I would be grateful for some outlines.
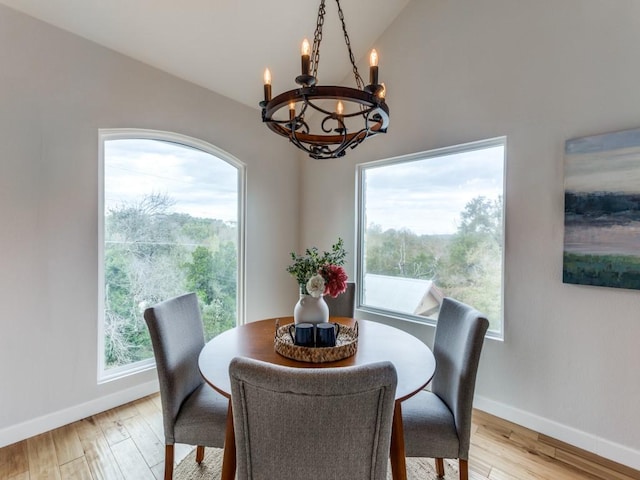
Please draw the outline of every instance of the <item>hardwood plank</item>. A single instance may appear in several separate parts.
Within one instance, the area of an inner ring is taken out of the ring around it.
[[[0,478],[4,478],[17,477],[29,472],[29,468],[27,444],[27,441],[21,441],[10,445],[0,449]]]
[[[640,472],[627,466],[618,463],[595,454],[542,434],[540,434],[540,442],[551,446],[568,454],[570,458],[575,457],[583,459],[588,462],[598,465],[604,468],[604,470],[611,470],[619,473],[623,475],[635,480],[640,479]],[[611,478],[619,478],[615,476]]]
[[[101,428],[107,439],[111,443],[116,443],[129,437],[125,429],[122,425],[122,421],[139,414],[138,410],[133,402],[95,415],[89,419],[83,419],[95,423]]]
[[[640,477],[636,475],[632,477],[608,468],[591,461],[588,459],[582,458],[570,452],[566,452],[560,449],[556,449],[557,453],[556,458],[560,461],[567,464],[572,465],[583,471],[588,472],[597,477],[609,480],[636,480]]]
[[[7,480],[30,480],[29,473],[28,471],[15,476],[8,477]],[[0,477],[1,478],[6,478],[4,477]]]
[[[492,426],[493,429],[514,432],[523,437],[528,437],[534,440],[538,440],[538,433],[509,421],[500,418],[479,410],[473,410],[473,421],[477,423],[480,426]]]
[[[110,446],[129,438],[129,434],[123,424],[119,414],[118,409],[115,409],[95,415],[94,418],[102,430]]]
[[[554,458],[556,455],[556,449],[548,444],[541,443],[535,438],[529,435],[522,435],[520,431],[512,431],[508,438],[513,444],[532,454],[539,454],[544,455],[550,458]]]
[[[87,435],[89,436],[80,435],[81,442],[85,453],[85,459],[94,480],[123,480],[123,476],[105,437],[99,428],[100,435]],[[93,431],[88,432],[93,434]]]
[[[164,435],[164,429],[163,418],[161,410],[157,408],[157,405],[148,396],[134,403],[139,413],[147,423],[159,439],[164,443],[165,436]]]
[[[185,458],[193,451],[195,447],[190,445],[184,444],[174,444],[174,464],[178,464]],[[206,455],[206,449],[205,451],[205,457]]]
[[[92,480],[92,476],[89,469],[86,459],[84,457],[80,457],[73,460],[60,466],[60,472],[62,480]]]
[[[132,439],[127,439],[110,446],[116,461],[119,466],[125,480],[155,480],[155,478]]]
[[[154,476],[156,480],[164,480],[164,461],[160,463],[151,467],[151,471]]]
[[[146,414],[150,412],[158,412],[162,413],[162,409],[159,403],[156,402],[156,398],[159,399],[159,395],[153,394],[142,398],[134,402],[134,404],[139,413]]]
[[[83,456],[84,452],[79,438],[74,425],[70,424],[56,429],[51,432],[59,465],[68,463]]]
[[[585,479],[593,479],[598,478],[581,472],[574,467],[565,465],[537,452],[531,452],[511,443],[508,438],[496,434],[485,428],[479,428],[472,442],[472,448],[476,449],[473,454],[486,459],[495,467],[518,478],[527,479],[540,479],[569,480],[578,478]]]
[[[164,443],[153,431],[141,416],[138,415],[122,421],[135,445],[145,460],[148,466],[152,466],[163,461],[165,448]]]
[[[492,465],[483,458],[476,455],[474,449],[470,449],[469,460],[469,470],[475,472],[484,477],[488,478],[492,469]]]
[[[27,440],[27,445],[29,465],[30,480],[60,480],[60,474],[54,444],[51,433],[48,432],[43,434],[38,435]]]
[[[77,434],[82,443],[83,440],[88,440],[92,438],[100,437],[104,437],[104,434],[102,430],[94,417],[89,417],[73,423]]]
[[[490,477],[489,475],[489,480],[524,480],[520,478],[516,478],[512,473],[508,473],[494,467],[491,472]]]
[[[156,404],[159,410],[162,411],[162,406],[160,394],[157,394],[151,397],[152,401]]]

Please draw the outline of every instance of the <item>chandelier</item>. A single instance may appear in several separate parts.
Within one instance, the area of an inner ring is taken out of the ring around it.
[[[340,20],[357,88],[317,85],[317,76],[320,57],[320,49],[325,13],[325,0],[320,1],[312,50],[307,40],[303,40],[301,52],[301,74],[294,79],[300,87],[280,94],[272,98],[271,93],[271,73],[267,67],[264,74],[264,100],[259,103],[262,108],[262,119],[273,132],[288,138],[295,146],[309,154],[314,159],[338,158],[344,156],[348,148],[353,149],[369,137],[386,132],[389,124],[389,110],[385,100],[385,85],[378,82],[378,56],[375,49],[370,53],[369,85],[365,85],[357,69],[339,0],[336,0]]]

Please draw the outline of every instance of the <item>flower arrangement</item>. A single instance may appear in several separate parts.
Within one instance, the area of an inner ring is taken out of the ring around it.
[[[305,255],[299,256],[291,252],[293,264],[287,267],[287,272],[295,277],[300,287],[301,293],[310,295],[317,298],[323,295],[329,295],[335,298],[346,290],[348,277],[343,267],[346,254],[343,241],[340,237],[329,252],[325,251],[321,255],[316,246],[306,250]]]

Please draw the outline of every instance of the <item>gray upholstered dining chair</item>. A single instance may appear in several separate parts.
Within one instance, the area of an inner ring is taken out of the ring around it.
[[[203,382],[198,366],[198,357],[205,343],[201,315],[196,294],[190,293],[167,300],[145,310],[144,315],[151,337],[159,380],[165,436],[165,480],[171,480],[173,475],[174,443],[183,443],[197,446],[196,462],[200,463],[204,455],[204,446],[223,448],[225,435],[228,400]]]
[[[468,455],[469,449],[473,398],[478,365],[485,334],[488,328],[489,322],[480,312],[465,304],[450,298],[445,298],[440,309],[434,340],[434,354],[436,361],[436,369],[431,385],[431,392],[423,391],[401,403],[405,442],[406,457],[431,457],[436,459],[436,470],[441,478],[444,474],[443,458],[457,458],[459,462],[459,475],[461,480],[468,480]]]
[[[329,308],[329,315],[332,316],[353,318],[355,309],[355,290],[356,284],[352,282],[348,282],[346,291],[334,298],[325,294],[325,300]]]
[[[386,480],[397,377],[394,365],[387,361],[358,366],[320,369],[283,367],[247,358],[237,357],[231,361],[229,369],[236,444],[237,480],[273,480],[332,479]]]

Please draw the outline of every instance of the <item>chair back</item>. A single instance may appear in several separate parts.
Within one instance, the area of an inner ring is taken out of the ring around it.
[[[203,326],[197,297],[195,293],[188,293],[162,302],[145,310],[144,317],[150,333],[158,374],[163,414],[165,436],[168,443],[174,443],[174,422],[183,402],[203,381],[198,369],[198,357],[205,344]]]
[[[436,329],[434,343],[434,354],[436,362],[436,369],[432,383],[432,392],[443,400],[454,415],[460,446],[460,456],[464,458],[469,449],[472,409],[477,371],[485,334],[490,323],[480,312],[465,304],[451,298],[445,298],[441,307]]]
[[[352,367],[332,368],[296,368],[279,366],[246,358],[234,358],[229,367],[236,446],[238,480],[290,480],[330,478],[369,480],[385,480],[389,454],[397,375],[394,367],[389,361]]]
[[[325,300],[329,308],[329,315],[333,317],[346,317],[353,318],[355,310],[355,290],[356,284],[348,281],[346,290],[335,298],[325,295]]]

